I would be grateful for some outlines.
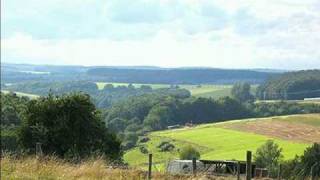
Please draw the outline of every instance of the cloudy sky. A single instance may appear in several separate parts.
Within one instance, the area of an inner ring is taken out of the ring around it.
[[[261,68],[294,69],[320,68],[320,0],[167,0],[9,0],[2,0],[1,19],[2,36],[1,40],[2,50],[1,56],[2,62],[42,64],[112,65],[150,65],[167,67],[198,66],[229,68]]]

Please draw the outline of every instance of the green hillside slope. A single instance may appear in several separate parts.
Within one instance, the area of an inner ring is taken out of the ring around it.
[[[160,169],[164,167],[169,160],[178,158],[178,152],[180,148],[188,144],[190,144],[197,148],[201,153],[201,159],[208,159],[229,160],[233,159],[244,160],[246,151],[249,150],[254,151],[268,139],[274,139],[283,150],[284,159],[290,159],[297,155],[302,154],[305,148],[312,144],[309,142],[295,141],[294,139],[286,140],[280,136],[274,136],[259,134],[254,132],[246,131],[229,126],[225,126],[224,123],[217,123],[215,124],[210,124],[202,125],[192,128],[187,128],[154,132],[149,135],[150,140],[145,143],[141,143],[135,148],[127,152],[124,157],[125,159],[130,165],[142,167],[146,165],[148,153],[153,153],[154,159]],[[316,134],[320,129],[318,126],[312,126],[312,124],[317,125],[320,120],[320,114],[315,114],[312,115],[286,116],[283,120],[298,127],[303,124],[316,129]],[[270,118],[241,120],[231,121],[227,123],[235,125],[248,121],[253,122],[270,121],[270,126],[271,128],[273,122],[282,121],[282,119],[278,117],[277,121],[271,121],[271,120],[277,117],[272,117]],[[163,141],[167,141],[175,145],[175,149],[170,152],[161,152],[157,146]],[[140,147],[144,146],[149,152],[145,154],[141,153]],[[303,120],[304,116],[312,122],[306,124],[307,120]],[[298,121],[299,117],[302,122]],[[283,133],[283,131],[279,131],[279,133]],[[276,128],[278,124],[275,123]]]

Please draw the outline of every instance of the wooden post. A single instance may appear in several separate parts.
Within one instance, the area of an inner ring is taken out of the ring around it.
[[[152,154],[149,154],[149,161],[148,174],[148,180],[151,180],[152,174],[151,170],[152,172]]]
[[[251,151],[247,151],[246,160],[246,180],[251,180],[252,174],[252,161],[251,163],[252,157],[252,153]]]
[[[241,165],[239,160],[237,163],[237,180],[240,180],[240,175],[241,171],[240,173],[241,169]]]
[[[42,156],[42,147],[41,149],[42,144],[38,142],[36,144],[36,157],[39,158]]]
[[[196,174],[196,170],[197,172],[196,165],[196,158],[192,158],[192,172],[195,176]]]
[[[316,164],[312,166],[311,168],[310,177],[311,175],[311,180],[316,180],[314,170],[314,168]]]
[[[278,180],[281,180],[283,178],[281,177],[282,171],[282,165],[280,163],[278,170]]]

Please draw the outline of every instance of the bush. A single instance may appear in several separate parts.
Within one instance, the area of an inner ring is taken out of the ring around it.
[[[296,171],[297,175],[302,177],[305,178],[311,174],[311,169],[313,166],[314,170],[313,172],[316,177],[320,177],[320,144],[318,143],[314,143],[313,146],[309,147],[305,150],[303,155],[300,158],[300,162],[298,166],[296,167]]]
[[[148,153],[148,149],[144,146],[140,146],[139,148],[141,153],[146,154]]]
[[[285,161],[280,164],[282,164],[282,168],[281,177],[285,179],[294,179],[296,178],[295,175],[294,169],[297,167],[300,162],[300,159],[297,155],[294,159]]]
[[[16,133],[13,131],[1,130],[1,151],[5,151],[16,152],[18,149],[18,145]]]
[[[138,135],[134,132],[126,132],[124,136],[124,140],[123,145],[122,143],[124,149],[126,150],[131,148],[135,146],[138,139]]]
[[[175,146],[169,142],[165,141],[163,141],[156,147],[160,148],[160,151],[164,152],[171,151],[175,148]]]
[[[179,155],[180,159],[183,160],[192,160],[193,158],[200,159],[200,154],[198,150],[190,145],[184,147],[180,150]]]
[[[274,177],[277,175],[279,165],[281,158],[282,160],[283,155],[281,154],[282,150],[273,140],[268,140],[267,142],[258,148],[254,157],[257,167],[263,168],[267,168],[269,173],[269,176]]]
[[[141,143],[145,143],[149,141],[151,139],[148,137],[141,137],[139,141]]]

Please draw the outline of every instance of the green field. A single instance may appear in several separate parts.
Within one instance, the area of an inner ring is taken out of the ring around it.
[[[27,97],[31,99],[34,99],[40,97],[38,95],[26,93],[20,92],[13,92],[17,94],[17,96],[23,97],[23,96]],[[1,90],[1,92],[5,94],[9,93],[9,91],[5,90]]]
[[[295,157],[295,155],[301,155],[306,147],[307,147],[311,144],[305,143],[301,143],[284,140],[278,138],[242,131],[225,128],[220,125],[224,123],[217,123],[215,124],[210,124],[202,125],[192,128],[187,128],[181,129],[160,131],[149,134],[150,140],[146,144],[141,143],[135,148],[125,153],[124,158],[126,162],[133,166],[145,167],[147,160],[147,155],[140,152],[139,146],[144,146],[148,149],[149,153],[153,153],[154,160],[158,165],[158,169],[163,169],[165,165],[169,160],[178,158],[178,149],[188,144],[190,144],[199,149],[201,155],[201,159],[230,160],[234,159],[239,160],[245,160],[245,155],[247,150],[255,151],[257,148],[269,139],[275,140],[283,150],[284,159],[290,159]],[[169,141],[177,147],[171,152],[162,152],[156,147],[163,141]],[[320,116],[314,120],[304,121],[309,123],[317,125],[320,121]],[[305,122],[294,122],[299,120],[297,120],[296,116],[292,116],[292,123],[296,123],[298,125]],[[229,123],[241,123],[242,120],[237,120],[236,121],[232,121]],[[285,118],[285,122],[291,119],[288,115],[289,118]],[[266,119],[273,119],[271,118],[263,118]]]
[[[213,85],[209,84],[199,85],[188,85],[182,84],[184,85],[179,85],[180,88],[182,88],[186,89],[190,91],[192,96],[201,97],[208,97],[217,98],[226,96],[230,96],[232,85]],[[142,85],[146,85],[150,86],[154,89],[163,88],[167,88],[171,86],[168,84],[145,84],[133,83],[132,85],[137,88],[138,88]],[[102,90],[107,84],[111,84],[114,86],[127,86],[130,84],[128,83],[122,83],[104,82],[97,82],[98,89]],[[253,86],[254,90],[256,86]]]
[[[258,100],[254,103],[278,103],[283,101],[293,103],[308,104],[320,104],[320,100]]]

